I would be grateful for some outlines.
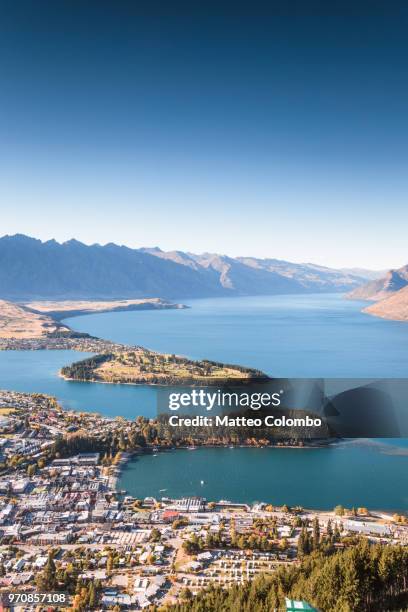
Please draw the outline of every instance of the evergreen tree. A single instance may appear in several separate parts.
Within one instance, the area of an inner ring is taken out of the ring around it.
[[[333,532],[331,519],[329,519],[327,525],[327,534],[329,541],[331,541],[333,536]]]
[[[320,530],[319,521],[317,516],[315,516],[313,520],[313,549],[316,550],[319,548],[320,540]]]
[[[95,607],[96,603],[96,590],[93,582],[91,580],[88,587],[88,604],[91,609]]]
[[[338,542],[339,541],[341,536],[338,524],[336,522],[334,532],[334,541]]]
[[[278,568],[272,575],[259,577],[250,582],[227,589],[212,586],[194,596],[192,600],[182,601],[166,609],[170,612],[225,612],[231,610],[243,612],[266,612],[285,609],[284,598],[303,599],[319,610],[326,612],[375,612],[406,609],[408,582],[408,550],[401,546],[369,545],[365,539],[356,545],[331,554],[315,551],[302,559],[301,564]],[[305,540],[307,531],[303,529],[300,537]]]
[[[53,558],[51,551],[48,555],[48,559],[43,571],[37,576],[36,583],[39,591],[48,592],[55,590],[57,584],[56,577],[56,567]]]

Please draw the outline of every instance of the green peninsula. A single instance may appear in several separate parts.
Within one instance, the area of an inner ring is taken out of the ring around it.
[[[246,380],[265,378],[265,374],[258,370],[235,365],[226,364],[207,360],[195,361],[176,355],[159,353],[140,347],[127,347],[122,350],[100,354],[62,368],[60,373],[65,379],[114,383],[141,384],[178,384],[207,383],[233,379]]]

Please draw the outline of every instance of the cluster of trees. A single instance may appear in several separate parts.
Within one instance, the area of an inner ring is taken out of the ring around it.
[[[110,431],[99,428],[93,433],[86,423],[76,423],[77,433],[64,436],[56,439],[50,451],[48,451],[49,458],[70,456],[83,452],[102,452],[104,465],[112,465],[118,452],[133,452],[153,446],[169,447],[174,446],[207,445],[221,445],[245,443],[256,445],[266,443],[271,439],[270,428],[221,427],[200,427],[180,426],[176,428],[169,426],[167,415],[161,415],[153,420],[138,416],[133,422],[129,421],[118,422],[114,430]],[[18,468],[25,462],[26,458],[15,457],[10,459],[7,467]],[[32,476],[34,470],[30,470]]]
[[[152,421],[139,416],[137,421],[132,423],[126,422],[115,432],[98,433],[94,434],[80,432],[74,435],[69,435],[56,439],[50,453],[50,457],[67,457],[83,452],[98,452],[102,453],[105,465],[111,465],[118,452],[132,452],[153,446],[169,447],[174,446],[185,446],[205,444],[228,444],[248,441],[245,435],[236,435],[230,431],[234,428],[225,428],[225,432],[214,432],[210,435],[207,431],[201,431],[193,432],[194,428],[172,427],[162,418]],[[16,457],[15,462],[17,467],[21,464]],[[254,439],[252,443],[256,444],[258,440]]]
[[[397,523],[403,524],[407,524],[408,522],[408,520],[406,516],[405,515],[395,514],[393,516],[393,520]]]
[[[86,583],[80,580],[79,579],[76,589],[76,593],[73,599],[72,612],[85,612],[98,608],[98,600],[101,589],[100,584],[96,581],[89,581]]]
[[[135,422],[131,423],[124,421],[123,426],[119,424],[116,431],[98,432],[94,434],[91,432],[87,433],[79,432],[73,435],[66,435],[55,440],[50,452],[50,457],[66,457],[85,452],[98,452],[102,453],[102,463],[107,466],[117,463],[120,457],[120,453],[126,451],[131,452],[146,447],[147,444],[151,444],[156,434],[155,429],[149,422],[140,424]]]
[[[81,332],[72,330],[68,330],[65,328],[59,328],[52,332],[49,332],[47,335],[48,338],[60,338],[81,339],[85,338],[90,339],[97,339],[86,332]],[[56,313],[49,313],[51,316],[56,317]],[[72,313],[70,316],[74,316]],[[74,312],[76,311],[71,311]]]
[[[220,533],[214,534],[208,531],[205,537],[199,537],[193,533],[190,537],[190,539],[184,541],[182,546],[184,550],[187,554],[192,555],[197,554],[197,553],[206,549],[219,548],[224,547],[226,544],[225,540]]]
[[[182,545],[183,549],[187,554],[192,555],[197,553],[205,548],[205,542],[203,538],[199,538],[196,534],[192,534],[190,539],[184,541]]]
[[[357,545],[329,555],[319,551],[314,552],[302,560],[301,564],[280,568],[272,575],[260,577],[251,582],[227,590],[220,588],[211,587],[195,596],[168,608],[173,612],[198,612],[232,610],[239,610],[243,612],[267,612],[284,609],[284,598],[288,597],[307,601],[316,608],[325,612],[372,612],[396,610],[406,606],[408,602],[408,550],[400,546],[370,546],[366,540],[361,540]]]
[[[94,377],[94,371],[97,367],[105,362],[113,359],[115,354],[109,353],[103,353],[74,363],[68,366],[61,367],[61,374],[65,377],[80,380],[92,380]]]
[[[43,468],[45,464],[45,460],[46,459],[42,458],[37,461],[34,461],[30,458],[23,455],[15,454],[17,455],[11,455],[7,457],[4,463],[0,463],[0,473],[2,469],[17,471],[21,469],[26,469],[27,476],[30,478],[36,474],[38,468]]]
[[[315,551],[320,550],[331,552],[335,543],[340,541],[341,536],[337,522],[333,528],[330,518],[327,525],[327,532],[325,536],[321,538],[319,522],[317,517],[314,517],[312,525],[312,531],[309,530],[307,524],[302,525],[302,527],[298,541],[298,557],[301,558]]]
[[[199,537],[193,533],[189,540],[183,541],[183,548],[188,554],[193,555],[203,550],[218,548],[228,548],[246,550],[252,550],[271,551],[276,548],[276,543],[270,539],[274,537],[271,532],[267,535],[251,534],[236,534],[233,530],[229,538],[221,531],[213,534],[209,530],[205,537]],[[283,537],[279,542],[278,546],[279,550],[286,550],[287,546],[287,542]]]
[[[242,535],[232,540],[232,546],[244,550],[248,549],[249,550],[272,551],[276,548],[276,544],[272,540],[265,536],[258,536],[254,534],[248,535]],[[287,540],[283,537],[279,542],[278,546],[280,550],[285,551],[288,546]]]
[[[225,425],[215,424],[204,426],[195,426],[185,425],[181,421],[176,428],[169,424],[168,414],[160,414],[154,424],[157,430],[157,436],[159,440],[177,445],[228,445],[232,444],[236,445],[243,444],[256,446],[265,445],[271,442],[297,446],[302,446],[311,437],[306,428],[291,428],[277,427],[271,428],[263,423],[259,426],[243,425]],[[250,409],[242,413],[229,412],[228,418],[242,417],[254,419],[254,411]],[[256,412],[255,416],[263,421],[269,413],[262,409]],[[286,417],[295,416],[291,412],[287,411]],[[275,409],[275,416],[280,416],[279,410]]]
[[[274,534],[270,533],[268,535],[246,534],[239,534],[231,533],[231,548],[238,548],[242,550],[251,550],[272,551],[275,547],[274,543],[271,538],[274,538]],[[281,547],[282,550],[286,548],[283,543]]]
[[[72,436],[66,436],[58,438],[55,440],[51,448],[50,454],[50,458],[57,457],[69,457],[79,453],[92,452],[103,452],[111,449],[110,444],[102,438],[90,435],[76,435]],[[114,455],[117,452],[115,448]]]
[[[79,568],[70,563],[65,569],[57,569],[54,558],[55,551],[49,551],[47,562],[42,572],[37,575],[35,581],[38,592],[47,592],[64,591],[74,595],[72,608],[73,612],[85,612],[96,608],[101,590],[101,586],[99,581],[85,581],[79,577]]]

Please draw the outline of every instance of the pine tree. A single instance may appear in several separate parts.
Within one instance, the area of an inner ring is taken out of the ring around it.
[[[305,527],[302,527],[302,529],[299,535],[297,549],[299,559],[300,558],[302,558],[306,553],[306,532]]]
[[[313,549],[316,550],[319,548],[320,540],[320,530],[319,521],[317,516],[315,516],[313,520]]]
[[[331,519],[329,519],[327,525],[327,534],[330,542],[332,540],[333,532]]]
[[[56,578],[56,569],[52,554],[50,551],[47,562],[42,573],[37,576],[36,583],[39,590],[51,592],[55,589],[57,583]]]
[[[338,524],[336,522],[334,532],[334,541],[338,542],[339,541],[341,536]]]
[[[89,583],[88,590],[88,604],[91,609],[95,607],[96,603],[96,592],[95,587],[93,582],[92,581]]]

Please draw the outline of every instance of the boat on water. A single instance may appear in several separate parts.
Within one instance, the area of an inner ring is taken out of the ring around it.
[[[197,450],[197,447],[193,446],[188,446],[190,447],[187,447],[187,450],[193,451],[191,450]]]

